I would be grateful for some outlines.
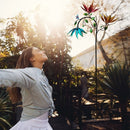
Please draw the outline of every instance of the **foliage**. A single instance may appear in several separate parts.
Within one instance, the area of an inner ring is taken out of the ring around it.
[[[6,56],[19,55],[23,49],[29,46],[33,46],[37,47],[41,49],[44,49],[47,54],[49,58],[48,64],[47,62],[46,65],[46,70],[48,75],[52,77],[49,78],[51,79],[58,76],[59,77],[66,75],[71,67],[71,58],[68,53],[70,51],[70,47],[67,43],[67,39],[63,31],[62,33],[60,29],[53,31],[55,30],[49,28],[50,32],[50,35],[47,35],[47,31],[44,26],[45,26],[46,22],[41,20],[39,16],[36,17],[35,21],[35,25],[32,25],[27,17],[25,17],[23,13],[19,13],[16,17],[10,18],[6,20],[4,29],[2,29],[2,36],[0,42],[1,53],[2,52]],[[5,60],[10,58],[1,58],[1,68],[7,68],[7,66],[14,68],[14,66],[10,61],[9,59],[7,62],[8,62],[5,67],[4,64],[7,61]],[[18,60],[16,59],[11,58],[11,60]],[[10,65],[7,65],[8,64],[12,64],[12,67]],[[7,54],[5,53],[8,52]],[[18,56],[13,56],[16,57]]]
[[[19,56],[17,55],[13,56],[4,57],[0,58],[0,67],[1,69],[6,68],[4,69],[9,68],[15,68],[16,67],[16,63]]]
[[[49,60],[44,64],[44,70],[49,80],[49,81],[53,88],[54,92],[54,97],[58,103],[56,107],[60,104],[59,101],[63,96],[63,94],[61,88],[64,88],[69,87],[70,77],[71,68],[72,68],[70,55],[68,54],[71,48],[70,47],[67,43],[68,39],[65,34],[64,30],[64,26],[63,26],[59,29],[49,28],[50,34],[48,35],[45,27],[46,23],[45,21],[41,21],[41,20],[38,14],[35,20],[35,25],[31,24],[29,21],[29,19],[24,16],[25,15],[21,13],[17,16],[12,18],[7,19],[7,21],[3,24],[5,24],[0,42],[0,47],[3,54],[6,54],[7,51],[9,53],[0,59],[0,68],[15,68],[16,63],[19,55],[23,49],[29,46],[34,46],[39,48],[43,50],[44,49],[47,55]],[[60,94],[60,99],[59,97]]]
[[[27,23],[27,18],[24,17],[22,13],[21,14],[20,12],[18,16],[6,19],[3,24],[4,25],[2,29],[1,30],[0,44],[1,52],[5,54],[6,54],[6,56],[14,55],[19,54],[21,50],[23,50],[27,45],[26,46],[27,42],[26,39],[28,38],[30,34],[27,34],[30,32],[28,31],[33,32],[33,31],[29,23],[28,21]]]
[[[123,68],[119,63],[115,63],[115,64],[110,66],[106,66],[104,67],[105,71],[105,74],[102,80],[102,82],[100,82],[102,87],[104,88],[105,86],[106,91],[111,93],[112,94],[117,95],[120,102],[121,101],[128,100],[129,96],[129,91],[130,93],[129,88],[130,90],[129,85],[129,83],[130,69],[125,66],[127,65],[123,65]]]
[[[6,89],[1,88],[0,91],[0,130],[2,127],[3,130],[7,130],[7,128],[11,127],[10,121],[11,119],[12,108],[11,103],[9,99],[8,95],[5,90]]]
[[[107,93],[112,97],[109,99],[112,99],[114,95],[118,97],[117,98],[119,101],[119,105],[121,109],[121,114],[122,120],[124,127],[124,129],[127,129],[128,125],[128,117],[127,113],[128,101],[130,98],[130,69],[126,64],[122,65],[118,64],[120,63],[115,63],[115,64],[107,66],[104,67],[105,71],[105,74],[101,80],[100,78],[100,83],[102,87],[103,88],[105,93]]]

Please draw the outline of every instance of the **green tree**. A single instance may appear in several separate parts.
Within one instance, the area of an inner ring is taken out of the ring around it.
[[[4,23],[2,23],[5,28],[2,28],[1,31],[0,44],[0,48],[2,53],[6,55],[4,56],[9,56],[19,54],[21,50],[25,49],[27,46],[31,46],[33,42],[31,42],[28,41],[31,39],[33,40],[31,41],[33,41],[34,35],[34,30],[27,17],[26,18],[22,12],[20,13],[16,16],[11,18],[5,19]]]
[[[60,93],[60,88],[63,87],[64,82],[64,78],[66,78],[67,79],[72,67],[71,62],[71,58],[69,54],[68,54],[71,48],[70,47],[67,42],[68,40],[64,30],[64,26],[60,26],[60,28],[53,28],[46,23],[46,21],[42,20],[38,14],[35,20],[35,16],[34,18],[34,23],[32,23],[24,16],[25,15],[20,13],[19,15],[13,18],[7,19],[7,25],[5,22],[5,29],[3,29],[2,39],[1,37],[2,42],[0,43],[1,51],[2,51],[4,55],[6,51],[10,53],[7,53],[9,54],[4,56],[12,56],[10,57],[1,57],[0,62],[1,68],[14,68],[19,54],[20,54],[23,49],[29,46],[33,46],[37,47],[41,49],[44,49],[48,56],[49,60],[45,63],[44,68],[46,74],[49,79],[50,82],[54,89],[54,93],[56,93],[62,97],[62,93]],[[49,31],[49,35],[44,25],[48,26]],[[58,96],[57,99],[58,101]]]

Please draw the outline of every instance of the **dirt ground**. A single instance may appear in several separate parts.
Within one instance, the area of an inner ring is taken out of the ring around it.
[[[58,117],[49,119],[51,120],[49,121],[53,129],[53,130],[126,130],[122,128],[122,124],[121,124],[120,120],[105,121],[91,122],[83,122],[81,126],[81,129],[79,129],[78,124],[76,129],[72,128],[72,126],[68,125],[67,120],[66,120],[61,116]],[[130,125],[130,123],[128,124]],[[130,128],[130,126],[128,127]]]
[[[117,121],[101,121],[103,122],[99,122],[87,123],[83,123],[82,126],[82,130],[123,130],[122,127],[121,122]]]
[[[54,130],[72,130],[70,126],[68,125],[66,120],[63,118],[65,117],[59,116],[57,117],[56,117],[49,119],[49,122],[53,129]]]

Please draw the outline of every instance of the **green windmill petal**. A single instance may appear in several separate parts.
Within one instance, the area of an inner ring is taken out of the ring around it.
[[[93,31],[91,27],[90,32],[91,34]]]

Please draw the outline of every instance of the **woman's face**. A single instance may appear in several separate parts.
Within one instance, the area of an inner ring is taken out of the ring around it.
[[[33,47],[32,52],[33,57],[31,59],[32,62],[43,63],[47,60],[48,60],[48,58],[44,51],[41,50],[35,47]]]

